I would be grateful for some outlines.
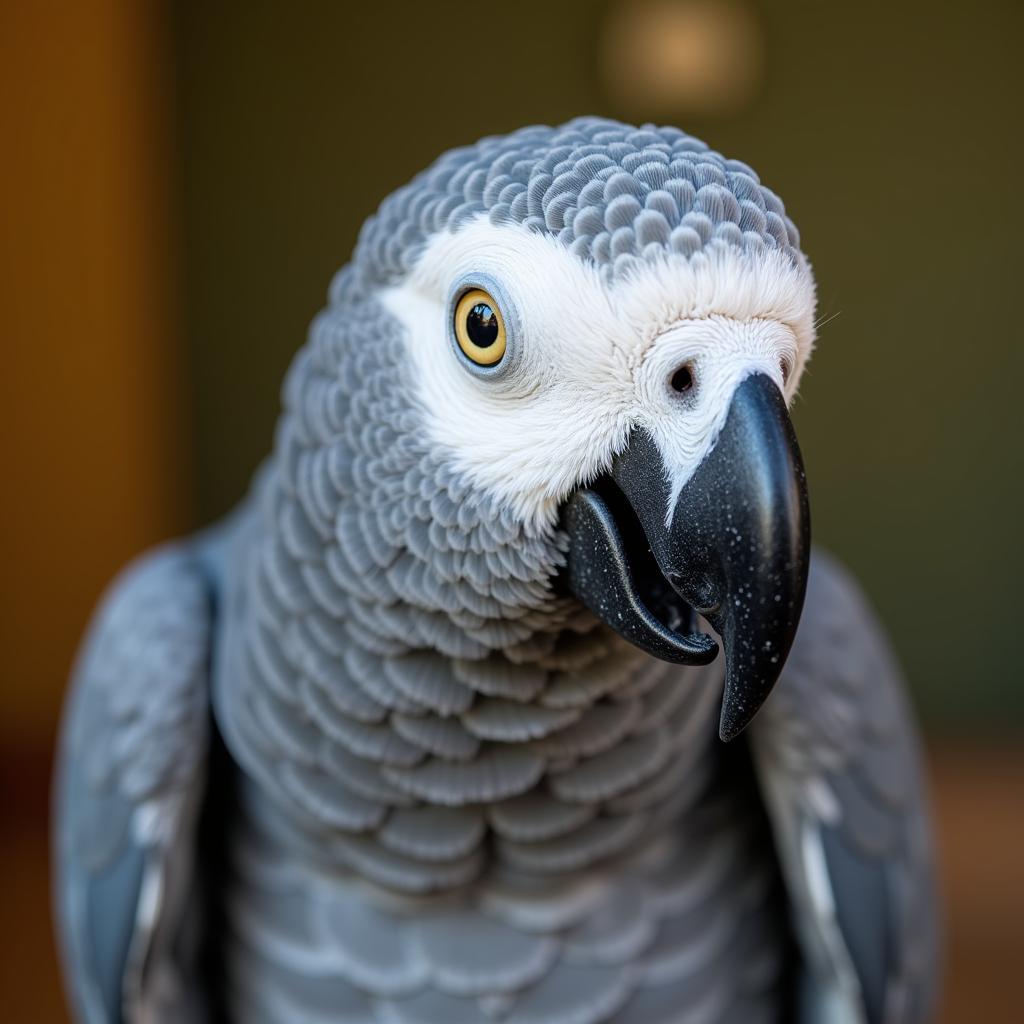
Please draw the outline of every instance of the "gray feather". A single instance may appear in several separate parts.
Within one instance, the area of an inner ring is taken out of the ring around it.
[[[196,981],[168,936],[192,896],[193,820],[204,780],[207,699],[231,761],[232,813],[213,825],[226,865],[213,899],[225,930],[209,937],[223,954],[225,1006],[235,1019],[270,1024],[502,1021],[524,1024],[665,1024],[778,1020],[784,1001],[791,938],[780,901],[782,882],[749,766],[716,742],[721,666],[684,670],[651,661],[552,588],[566,548],[557,523],[520,520],[474,484],[425,428],[401,326],[380,301],[380,288],[404,277],[431,236],[483,217],[542,233],[593,265],[607,283],[664,252],[776,251],[809,274],[782,204],[749,169],[677,130],[582,118],[559,128],[534,127],[450,153],[380,206],[289,371],[274,453],[205,562],[219,610],[213,635],[205,582],[185,549],[158,556],[119,588],[90,640],[69,713],[59,814],[67,959],[89,1022],[107,1020],[118,983],[134,1014],[165,980]],[[918,1020],[931,954],[907,926],[927,917],[922,870],[927,843],[901,706],[864,681],[890,678],[856,607],[828,587],[814,598],[808,640],[798,642],[791,677],[758,732],[761,772],[812,975],[831,966],[802,856],[810,849],[830,883],[832,921],[871,1005],[891,1024]]]
[[[761,778],[791,890],[808,971],[803,988],[806,1020],[816,1019],[825,1004],[845,1007],[846,1019],[877,1024],[912,1024],[929,1020],[937,989],[939,929],[934,873],[928,838],[927,801],[917,744],[898,673],[880,629],[848,576],[831,559],[815,552],[804,616],[783,677],[752,730]]]
[[[173,962],[172,942],[185,913],[196,816],[205,781],[208,703],[207,672],[211,618],[207,585],[195,558],[187,549],[167,548],[137,562],[113,585],[92,626],[76,671],[62,730],[56,780],[55,827],[56,860],[55,897],[65,971],[78,1014],[90,1024],[108,1024],[165,1003],[169,997],[182,1013],[190,993],[167,993],[165,982],[193,965]]]

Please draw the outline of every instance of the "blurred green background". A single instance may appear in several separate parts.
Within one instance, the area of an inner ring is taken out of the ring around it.
[[[556,123],[583,112],[677,123],[724,153],[748,161],[786,202],[817,272],[823,327],[794,413],[811,480],[815,537],[855,568],[891,630],[922,712],[934,727],[1017,727],[1024,716],[1024,689],[1017,663],[1021,553],[1022,336],[1016,312],[1024,222],[1019,179],[1024,147],[1020,123],[1023,5],[999,0],[955,4],[760,2],[724,5],[739,15],[743,44],[759,69],[724,110],[697,87],[654,97],[616,82],[613,63],[634,14],[674,5],[570,0],[493,5],[377,3],[357,8],[325,1],[294,4],[190,1],[174,7],[175,67],[178,82],[186,322],[191,364],[199,519],[220,515],[242,494],[252,469],[269,448],[281,376],[365,218],[385,195],[449,147],[532,122]]]

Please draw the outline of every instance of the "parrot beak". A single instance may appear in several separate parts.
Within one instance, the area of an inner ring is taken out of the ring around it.
[[[778,679],[794,638],[803,605],[808,573],[810,529],[806,482],[801,456],[782,394],[769,376],[754,373],[736,387],[722,432],[677,498],[668,518],[669,478],[656,445],[648,434],[636,428],[609,473],[568,500],[563,521],[570,540],[564,579],[569,589],[603,622],[639,648],[662,660],[683,664],[706,664],[714,659],[719,648],[713,638],[696,630],[698,612],[722,638],[726,660],[726,677],[719,732],[723,740],[732,739],[748,725]]]

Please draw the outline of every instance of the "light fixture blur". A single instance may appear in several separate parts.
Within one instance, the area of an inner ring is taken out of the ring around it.
[[[752,102],[761,88],[764,62],[764,42],[761,27],[749,4],[741,0],[621,0],[610,7],[602,27],[600,56],[602,76],[612,101],[623,113],[639,120],[683,115],[724,116],[738,113]]]

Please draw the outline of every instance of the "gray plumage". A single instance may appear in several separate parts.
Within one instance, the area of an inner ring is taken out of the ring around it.
[[[381,205],[289,373],[274,452],[239,511],[216,530],[144,558],[111,589],[83,650],[65,720],[58,771],[56,898],[67,979],[82,1021],[195,1020],[223,1011],[237,1021],[565,1024],[773,1021],[926,1021],[934,988],[936,931],[928,833],[913,729],[881,633],[844,572],[816,554],[805,615],[783,678],[745,739],[724,747],[716,738],[722,667],[683,668],[651,660],[552,587],[565,547],[558,529],[527,525],[471,483],[424,433],[399,325],[376,299],[378,287],[403,279],[432,234],[482,216],[549,234],[612,277],[660,248],[689,256],[711,246],[780,250],[799,263],[798,237],[780,202],[749,169],[676,130],[583,119],[558,129],[532,128],[451,153]],[[219,811],[199,829],[212,790]]]
[[[433,166],[384,201],[376,215],[365,223],[350,270],[360,289],[399,279],[410,270],[423,244],[438,231],[454,230],[481,214],[495,224],[517,223],[537,232],[552,235],[581,259],[592,262],[610,277],[628,273],[630,266],[662,249],[690,257],[710,245],[733,245],[750,250],[779,249],[799,260],[799,234],[781,202],[748,165],[713,152],[705,143],[675,128],[647,126],[637,128],[595,118],[581,118],[556,129],[538,125],[445,153]]]

